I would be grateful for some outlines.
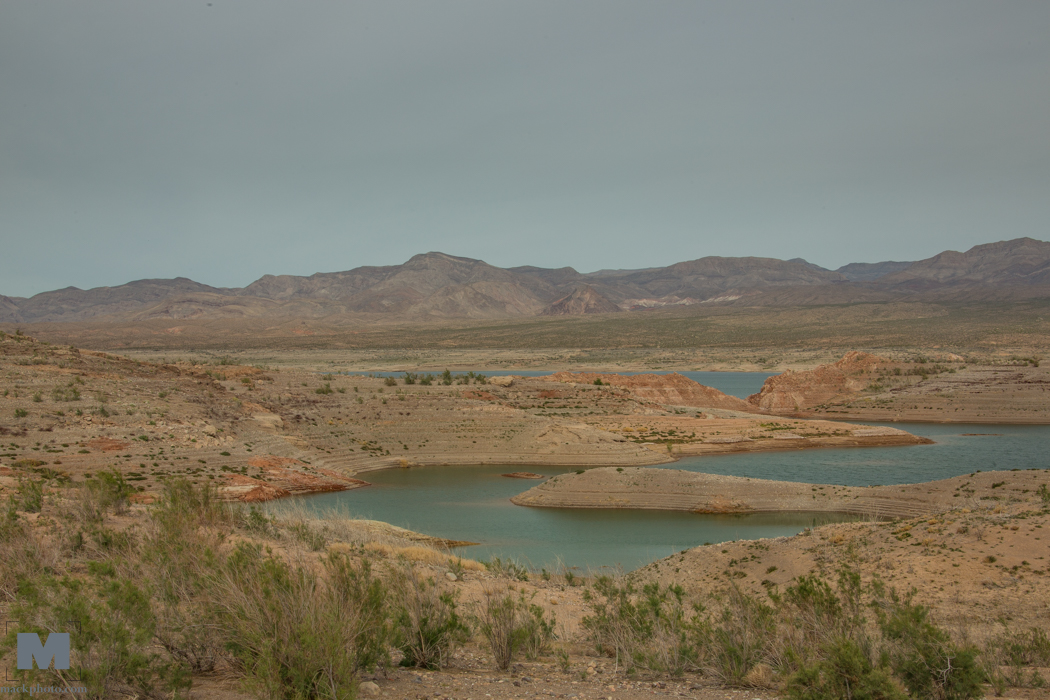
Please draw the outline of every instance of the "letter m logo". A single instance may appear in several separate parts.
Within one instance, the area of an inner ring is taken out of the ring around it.
[[[34,633],[17,633],[17,668],[21,670],[32,670],[34,660],[38,668],[47,669],[53,661],[56,670],[66,670],[70,668],[70,633],[52,633],[48,635],[46,644],[42,643],[38,634]]]

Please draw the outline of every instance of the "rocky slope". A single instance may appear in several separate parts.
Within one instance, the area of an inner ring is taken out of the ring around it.
[[[855,394],[870,384],[872,376],[882,366],[889,364],[889,360],[862,352],[851,351],[835,363],[820,366],[812,371],[794,372],[790,371],[768,378],[759,393],[749,396],[746,402],[754,409],[777,414],[792,415],[839,398]]]

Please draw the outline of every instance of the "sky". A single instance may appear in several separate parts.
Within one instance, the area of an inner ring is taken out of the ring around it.
[[[241,287],[265,274],[304,274],[401,263],[418,252],[441,251],[499,265],[572,266],[581,271],[665,265],[710,255],[802,258],[833,269],[849,262],[922,259],[938,252],[1024,236],[1047,240],[1050,217],[1050,2],[923,1],[843,2],[542,0],[461,2],[208,0],[61,2],[0,2],[0,295],[25,296],[70,285],[85,288],[180,275],[214,286]]]

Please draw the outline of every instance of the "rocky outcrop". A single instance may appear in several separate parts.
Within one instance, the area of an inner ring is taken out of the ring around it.
[[[862,352],[852,351],[836,362],[820,366],[813,370],[797,372],[788,371],[782,374],[768,378],[759,393],[749,396],[747,401],[751,409],[781,415],[791,415],[811,409],[819,405],[854,394],[868,386],[875,371],[890,360]]]
[[[621,311],[620,307],[596,291],[593,287],[583,286],[577,288],[570,294],[555,301],[543,309],[539,314],[547,316],[568,315],[578,315],[602,313],[613,313]]]
[[[364,481],[348,477],[331,470],[314,467],[295,459],[270,455],[252,457],[247,463],[248,467],[257,471],[257,475],[239,474],[227,474],[226,483],[217,489],[220,498],[245,502],[259,502],[272,500],[295,494],[316,493],[347,490],[369,485]]]
[[[637,399],[666,405],[687,406],[702,408],[713,408],[737,411],[754,411],[753,407],[743,400],[698,383],[678,373],[664,375],[650,374],[628,375],[597,373],[575,373],[562,371],[539,380],[583,384],[594,384],[599,381],[603,385],[626,389]]]

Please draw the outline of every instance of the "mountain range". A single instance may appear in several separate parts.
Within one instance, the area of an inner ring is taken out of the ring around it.
[[[184,278],[139,280],[118,286],[85,290],[69,287],[24,298],[0,296],[0,322],[21,323],[78,321],[127,322],[155,319],[374,316],[412,320],[451,318],[485,319],[629,312],[661,307],[690,305],[757,306],[899,301],[1002,301],[1050,297],[1050,243],[1028,237],[976,246],[965,252],[947,251],[924,260],[909,262],[852,263],[832,271],[800,259],[706,257],[656,268],[581,273],[570,267],[551,269],[526,266],[501,269],[478,260],[434,252],[416,255],[401,265],[360,267],[342,272],[320,273],[308,276],[266,275],[244,288],[216,288]]]

